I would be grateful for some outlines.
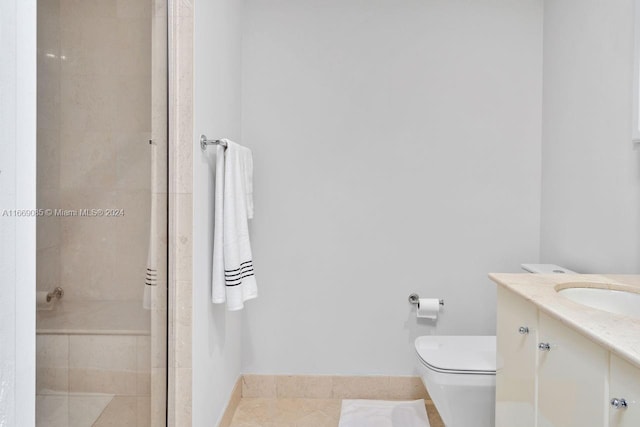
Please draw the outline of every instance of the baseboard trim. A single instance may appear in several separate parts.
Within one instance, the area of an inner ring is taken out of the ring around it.
[[[242,397],[289,398],[352,399],[407,400],[424,399],[429,402],[430,398],[420,378],[411,376],[345,376],[301,375],[267,375],[245,374],[242,378]]]

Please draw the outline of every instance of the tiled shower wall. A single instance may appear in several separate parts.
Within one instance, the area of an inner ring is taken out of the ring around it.
[[[141,300],[145,273],[149,228],[150,196],[151,80],[151,0],[82,1],[78,0],[39,0],[38,95],[38,207],[45,209],[123,209],[124,217],[88,217],[62,216],[40,217],[38,221],[38,290],[46,290],[61,285],[65,291],[65,300]]]
[[[37,338],[37,390],[40,413],[57,414],[56,422],[71,422],[92,406],[83,400],[92,392],[114,396],[97,416],[98,425],[109,424],[150,426],[163,425],[165,416],[166,356],[166,326],[167,88],[167,0],[38,0],[38,207],[44,209],[120,209],[124,215],[115,217],[42,216],[37,219],[37,289],[45,291],[61,285],[66,293],[57,311],[67,302],[129,301],[141,310],[148,247],[151,192],[155,194],[158,210],[156,263],[159,277],[152,310],[143,312],[152,319],[149,334],[95,335],[89,330],[72,333],[40,333]],[[151,165],[150,138],[156,145],[158,173],[153,186],[150,179]],[[51,420],[41,420],[46,425],[57,425]],[[48,329],[42,321],[37,328]]]
[[[151,424],[151,406],[149,364],[150,336],[122,335],[74,335],[59,334],[37,335],[37,377],[36,416],[37,426],[60,427],[89,425],[97,426],[121,425],[147,427],[160,424]]]

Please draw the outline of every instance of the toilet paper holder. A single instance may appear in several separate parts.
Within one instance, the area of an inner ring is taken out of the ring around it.
[[[413,293],[409,295],[408,300],[411,304],[418,305],[420,297],[419,296],[417,293]],[[439,302],[440,306],[444,306],[444,299],[439,299]]]

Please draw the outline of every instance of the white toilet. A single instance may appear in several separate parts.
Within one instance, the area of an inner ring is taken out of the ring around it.
[[[419,362],[418,367],[422,380],[446,427],[495,427],[496,336],[422,336],[415,339],[415,347]],[[558,266],[550,264],[523,264],[522,267],[526,272],[544,274],[570,274],[575,272]]]
[[[496,340],[496,336],[423,336],[416,339],[415,346],[419,361],[418,368],[422,380],[446,427],[494,427],[495,409]]]

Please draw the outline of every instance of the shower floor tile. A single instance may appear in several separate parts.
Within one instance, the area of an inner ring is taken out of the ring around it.
[[[291,398],[242,398],[233,417],[230,427],[337,427],[340,417],[341,399],[313,399]],[[428,401],[427,406],[431,427],[444,427],[434,407]]]

